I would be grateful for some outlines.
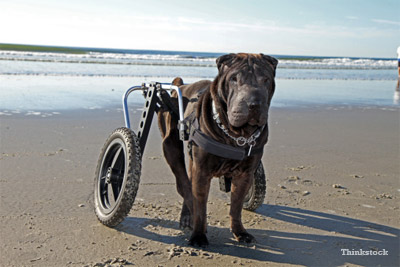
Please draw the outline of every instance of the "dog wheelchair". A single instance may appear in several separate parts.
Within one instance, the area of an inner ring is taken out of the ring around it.
[[[175,114],[179,118],[178,127],[181,141],[189,141],[189,129],[187,124],[184,119],[184,111],[182,94],[178,86],[167,83],[163,83],[151,82],[129,88],[123,96],[123,109],[125,122],[125,126],[117,129],[113,131],[106,141],[102,149],[98,162],[95,175],[94,196],[95,212],[97,217],[101,223],[109,227],[114,227],[121,223],[128,214],[132,207],[139,187],[141,172],[141,164],[142,158],[148,137],[154,114],[161,108]],[[253,182],[245,198],[243,208],[250,211],[254,211],[263,203],[266,192],[266,179],[264,169],[262,163],[260,162],[256,171]],[[145,102],[138,128],[136,134],[131,128],[128,107],[128,96],[135,91],[141,91],[145,99]],[[219,177],[220,190],[228,193],[231,189],[231,177]],[[177,93],[178,109],[171,101],[170,91],[174,91]]]

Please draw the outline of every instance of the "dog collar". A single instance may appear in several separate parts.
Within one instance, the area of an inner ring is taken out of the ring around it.
[[[213,118],[217,125],[224,133],[226,135],[230,138],[234,140],[238,146],[243,146],[248,145],[250,146],[249,153],[250,155],[252,147],[256,145],[256,141],[257,139],[261,134],[265,126],[260,127],[248,138],[243,137],[245,136],[236,137],[232,136],[226,128],[222,123],[220,119],[219,114],[216,109],[215,104],[213,99],[212,102],[212,108]]]

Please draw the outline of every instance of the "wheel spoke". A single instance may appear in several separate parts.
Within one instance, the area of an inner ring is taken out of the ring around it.
[[[113,186],[112,188],[112,183],[111,183],[109,184],[108,185],[108,190],[107,188],[108,194],[108,198],[110,206],[111,207],[113,207],[115,205],[116,199],[114,193]]]
[[[121,153],[122,149],[122,147],[120,147],[115,154],[111,165],[111,168],[115,168],[115,166],[117,163]],[[118,165],[117,167],[119,167]]]

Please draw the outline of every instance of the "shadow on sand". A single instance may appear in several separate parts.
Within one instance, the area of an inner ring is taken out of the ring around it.
[[[296,264],[311,266],[337,266],[350,263],[365,266],[399,266],[399,229],[364,221],[336,215],[289,207],[263,204],[257,211],[258,214],[271,218],[284,223],[293,224],[293,231],[275,231],[260,229],[249,229],[250,233],[256,237],[257,241],[256,245],[242,245],[234,240],[228,228],[220,228],[208,225],[208,237],[211,245],[204,250],[210,252],[239,257],[245,259],[279,263]],[[179,227],[178,222],[160,219],[154,219],[129,217],[116,229],[132,235],[167,244],[174,244],[182,246],[187,246],[188,233],[176,236],[169,236],[150,231],[144,228],[149,225],[177,230]],[[389,252],[387,256],[380,255],[358,256],[342,255],[342,248],[357,251],[380,251],[384,249]]]

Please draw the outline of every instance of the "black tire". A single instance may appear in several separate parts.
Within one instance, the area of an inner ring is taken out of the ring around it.
[[[263,204],[266,193],[266,178],[263,166],[261,162],[260,163],[255,173],[253,183],[248,192],[245,198],[243,206],[243,209],[247,210],[252,211],[256,210],[259,206]]]
[[[115,130],[108,138],[101,152],[98,162],[96,170],[94,195],[95,213],[101,223],[109,227],[114,227],[123,221],[133,206],[138,189],[141,171],[141,154],[138,139],[133,131],[127,128],[122,127]]]

